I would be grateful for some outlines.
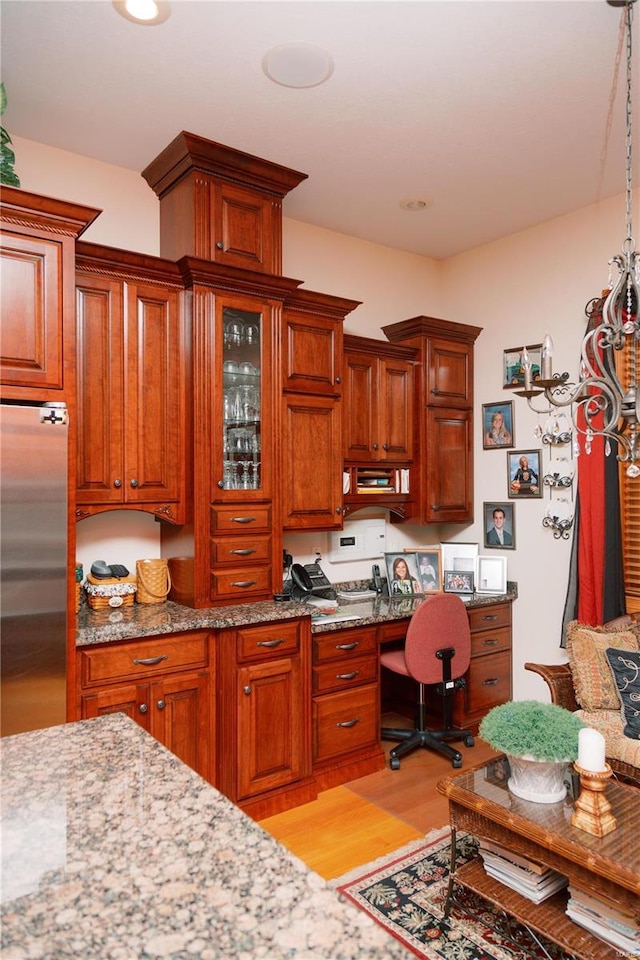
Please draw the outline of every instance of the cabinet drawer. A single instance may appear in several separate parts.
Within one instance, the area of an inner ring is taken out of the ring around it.
[[[272,654],[278,655],[295,653],[299,650],[302,625],[299,621],[294,620],[286,622],[271,623],[264,625],[237,629],[237,655],[239,661],[249,660],[254,661]]]
[[[511,603],[505,603],[488,606],[479,607],[474,609],[468,609],[468,614],[472,633],[478,631],[503,626],[511,625]]]
[[[208,634],[202,633],[159,638],[152,638],[119,645],[114,644],[98,649],[88,648],[80,650],[80,679],[83,687],[115,680],[127,680],[153,676],[187,668],[197,668],[206,667],[208,663]]]
[[[333,631],[323,634],[313,634],[313,658],[315,664],[330,660],[351,658],[362,654],[375,652],[377,647],[376,628]]]
[[[271,504],[265,504],[256,505],[250,504],[239,504],[235,506],[215,507],[211,508],[210,523],[212,536],[219,533],[237,533],[241,535],[258,530],[270,532],[271,526]]]
[[[316,698],[314,702],[314,736],[313,757],[314,761],[324,760],[330,757],[356,750],[379,740],[379,691],[378,684]]]
[[[243,567],[231,569],[224,569],[219,572],[215,571],[211,573],[211,597],[212,601],[222,598],[237,598],[237,602],[243,602],[242,598],[251,599],[253,595],[269,592],[271,580],[271,564],[266,565],[250,565]]]
[[[373,682],[378,680],[378,661],[376,656],[364,656],[356,658],[351,657],[345,662],[339,660],[314,667],[313,672],[313,694],[320,694]]]
[[[269,561],[271,556],[271,537],[267,535],[259,536],[216,537],[211,539],[210,550],[211,565],[230,565],[242,562]]]
[[[486,631],[471,634],[471,657],[475,657],[499,651],[511,649],[511,628],[508,626]]]
[[[404,642],[406,638],[406,634],[410,619],[408,618],[405,620],[398,620],[379,624],[377,630],[377,638],[380,645],[395,642]]]
[[[464,692],[467,712],[472,715],[483,715],[491,708],[510,700],[512,695],[511,662],[510,652],[502,652],[493,656],[479,657],[471,662],[467,678],[467,687]]]

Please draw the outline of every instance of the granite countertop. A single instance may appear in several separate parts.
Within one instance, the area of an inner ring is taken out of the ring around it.
[[[312,615],[308,604],[289,601],[281,602],[267,601],[227,606],[196,609],[167,601],[161,604],[149,605],[135,603],[130,607],[113,610],[92,610],[84,603],[77,617],[77,634],[76,643],[78,647],[139,637],[149,637],[201,629],[220,629]],[[409,619],[424,597],[394,598],[380,596],[372,600],[341,599],[337,616],[322,616],[312,619],[312,632],[322,632],[351,627]],[[509,581],[505,595],[475,595],[466,605],[473,608],[517,599],[517,585]],[[358,585],[350,584],[342,589],[355,589]]]
[[[116,714],[1,739],[3,816],[1,956],[11,960],[159,960],[294,960],[406,960],[412,955],[363,912],[351,904],[221,794],[123,714]]]

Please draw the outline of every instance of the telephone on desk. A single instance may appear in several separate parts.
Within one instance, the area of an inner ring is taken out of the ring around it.
[[[284,585],[288,588],[293,599],[303,600],[313,596],[318,596],[327,599],[336,599],[336,593],[319,563],[315,562],[302,565],[294,563],[291,568],[291,581]]]

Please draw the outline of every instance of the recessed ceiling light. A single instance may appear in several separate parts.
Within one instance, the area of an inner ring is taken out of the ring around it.
[[[289,43],[274,48],[267,52],[262,61],[262,68],[269,79],[278,84],[295,88],[304,88],[316,86],[322,84],[332,75],[334,68],[334,63],[332,58],[325,50],[312,44],[304,43]]]
[[[140,25],[156,25],[165,21],[170,17],[171,9],[168,0],[112,0],[113,5],[119,14],[125,18]]]
[[[405,199],[400,201],[400,205],[402,208],[412,212],[419,212],[424,210],[433,205],[433,200],[422,198],[413,198],[411,199]]]

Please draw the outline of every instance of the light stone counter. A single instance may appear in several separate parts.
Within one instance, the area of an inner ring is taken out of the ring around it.
[[[2,738],[2,959],[11,960],[267,960],[405,960],[412,955],[356,907],[346,902],[330,886],[131,720],[119,714]]]

